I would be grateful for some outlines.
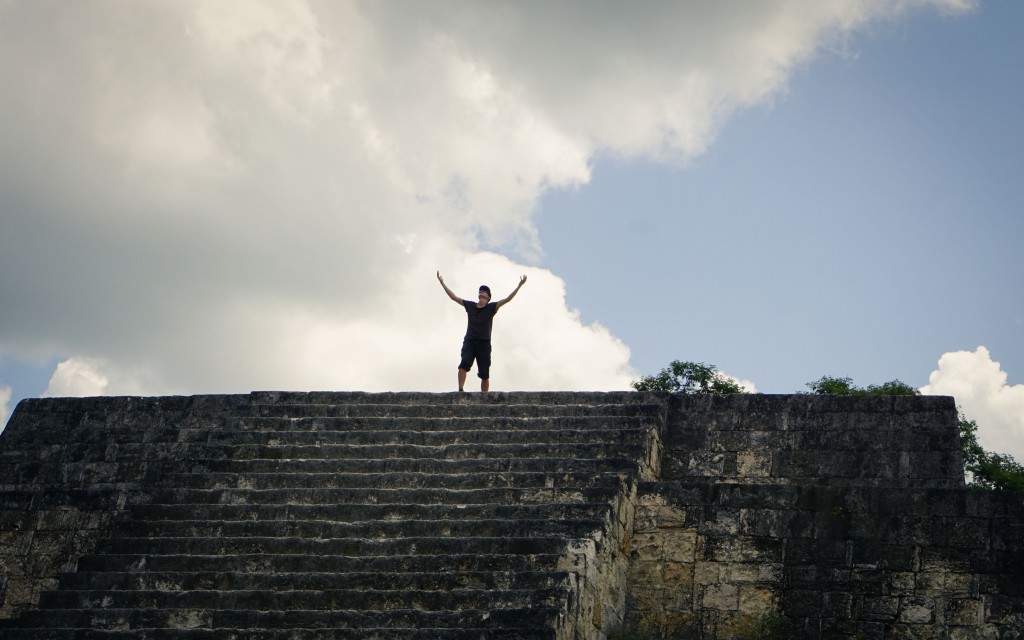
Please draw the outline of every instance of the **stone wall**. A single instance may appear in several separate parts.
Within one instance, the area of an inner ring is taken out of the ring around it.
[[[878,638],[945,638],[956,639],[1018,637],[1024,630],[1024,497],[1018,493],[939,489],[924,490],[784,485],[719,484],[701,481],[642,484],[630,568],[629,627],[654,637],[714,638],[757,637],[754,630],[773,622],[801,632],[793,637]]]
[[[964,487],[963,471],[953,399],[948,397],[886,396],[855,397],[747,394],[726,396],[682,396],[669,398],[662,480],[678,480],[702,477],[727,482],[782,484],[799,483],[840,486],[863,485],[894,487]]]
[[[76,559],[95,546],[97,540],[109,534],[116,517],[123,512],[132,495],[153,481],[160,461],[178,458],[186,448],[179,440],[180,431],[200,420],[213,425],[226,405],[239,401],[233,396],[149,397],[27,399],[20,402],[5,429],[0,454],[0,619],[7,618],[37,603],[41,592],[54,587],[61,572],[74,570]]]
[[[664,437],[663,481],[640,485],[630,570],[626,628],[641,638],[734,638],[787,637],[867,639],[878,638],[1024,638],[1024,493],[969,490],[964,487],[952,398],[843,398],[804,396],[733,396],[673,399]]]
[[[625,482],[601,536],[572,548],[564,568],[581,579],[567,624],[601,633],[618,626],[627,638],[767,638],[774,629],[786,637],[865,639],[876,638],[1024,638],[1024,492],[981,492],[965,488],[952,397],[686,396],[644,394],[643,403],[656,403],[661,433],[651,433],[640,462],[640,482]],[[231,430],[224,418],[235,403],[270,403],[275,397],[255,395],[176,398],[119,398],[26,400],[16,410],[0,449],[0,620],[33,606],[58,577],[111,530],[116,515],[158,477],[161,461],[188,458],[188,440],[208,429]],[[558,402],[576,404],[634,402],[639,394],[517,394],[514,402],[524,405]],[[372,402],[435,402],[433,394],[373,394]],[[500,420],[502,396],[495,394],[491,415]]]

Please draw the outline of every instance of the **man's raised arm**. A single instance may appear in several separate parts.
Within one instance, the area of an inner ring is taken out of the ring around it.
[[[505,298],[501,300],[496,303],[498,309],[499,308],[511,301],[526,282],[527,280],[527,275],[522,275],[519,283],[515,289]]]
[[[450,299],[461,306],[463,305],[463,300],[454,294],[450,289],[445,283],[442,277],[438,270],[437,275],[438,280],[446,293]]]

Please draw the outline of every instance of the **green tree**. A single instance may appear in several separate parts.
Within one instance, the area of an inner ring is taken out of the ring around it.
[[[878,385],[871,384],[864,388],[854,385],[852,379],[848,377],[841,377],[824,376],[818,380],[806,384],[812,394],[819,395],[851,395],[855,396],[874,395],[888,395],[892,396],[915,395],[921,395],[919,390],[897,379]]]
[[[1011,456],[986,451],[977,441],[977,422],[968,419],[958,407],[958,424],[965,471],[969,474],[968,486],[990,489],[1024,490],[1024,467]]]
[[[646,376],[632,383],[632,387],[637,391],[664,391],[688,394],[732,394],[745,393],[741,385],[718,371],[714,364],[677,361],[670,362],[669,367],[662,369],[656,376]]]

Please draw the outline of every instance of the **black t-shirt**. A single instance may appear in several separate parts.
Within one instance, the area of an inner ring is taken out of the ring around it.
[[[466,339],[481,340],[485,340],[489,341],[491,337],[492,321],[494,316],[497,312],[497,305],[494,301],[481,308],[477,306],[476,302],[467,300],[463,300],[463,304],[466,310],[468,318],[468,323],[466,335]]]

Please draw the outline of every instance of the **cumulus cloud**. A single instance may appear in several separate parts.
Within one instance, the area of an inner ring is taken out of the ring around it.
[[[756,385],[753,381],[734,377],[722,372],[722,375],[740,386],[744,393],[758,393]]]
[[[218,3],[196,0],[171,3],[97,2],[0,4],[0,224],[1,353],[52,353],[64,358],[48,393],[178,393],[244,391],[257,388],[450,389],[462,320],[432,279],[438,267],[465,292],[486,277],[498,292],[529,272],[528,288],[496,319],[494,389],[625,388],[632,376],[628,348],[599,324],[585,324],[566,302],[564,281],[530,265],[542,250],[531,216],[545,189],[572,188],[590,180],[590,161],[598,152],[681,162],[705,150],[728,115],[782,91],[791,70],[859,28],[919,6],[955,11],[971,5],[961,0],[718,3],[448,2],[402,4],[284,0]]]
[[[71,358],[59,363],[50,379],[49,384],[44,396],[57,397],[76,397],[104,395],[108,387],[108,378],[99,371],[100,366],[78,358]]]
[[[0,385],[0,433],[4,430],[11,413],[9,405],[11,399],[12,391],[10,387],[6,385]]]
[[[920,389],[924,395],[952,395],[967,417],[978,422],[978,442],[987,450],[999,453],[1009,453],[1019,460],[1024,460],[1024,384],[1007,385],[1007,372],[1002,370],[1000,363],[993,360],[987,348],[980,346],[974,351],[956,351],[943,354],[938,361],[938,368],[929,375],[929,383]]]

